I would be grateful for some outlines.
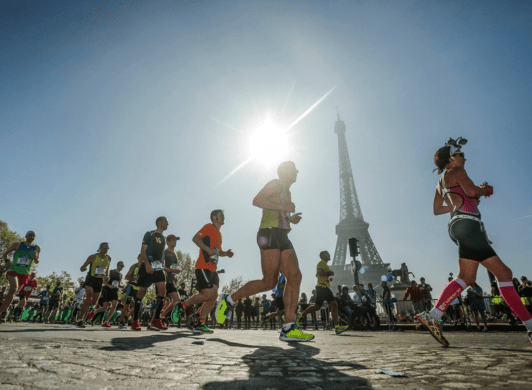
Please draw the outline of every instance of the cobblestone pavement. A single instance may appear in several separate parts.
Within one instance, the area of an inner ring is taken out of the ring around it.
[[[0,389],[5,390],[26,388],[53,389],[146,389],[151,388],[212,389],[430,389],[532,389],[532,347],[524,332],[503,332],[481,333],[452,332],[447,334],[452,347],[442,348],[426,332],[347,332],[338,336],[329,331],[316,331],[316,341],[305,343],[287,343],[279,341],[277,332],[269,330],[217,330],[211,335],[193,335],[189,330],[174,328],[161,332],[104,329],[98,326],[81,329],[68,325],[23,324],[0,324]],[[377,367],[407,372],[407,377],[392,377],[380,372]],[[205,341],[204,345],[191,344],[200,340]]]

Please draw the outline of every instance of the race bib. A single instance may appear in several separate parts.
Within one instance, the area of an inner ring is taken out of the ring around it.
[[[24,292],[25,290],[27,292],[32,290],[32,287],[31,286],[27,286],[24,288]]]
[[[24,267],[29,266],[31,264],[31,260],[30,259],[25,257],[20,257],[17,262],[17,266]]]
[[[176,263],[172,263],[174,264],[171,264],[170,268],[173,269],[178,269],[178,264]]]
[[[159,260],[155,261],[154,260],[151,264],[153,271],[162,271],[164,269],[161,261]]]
[[[112,283],[113,287],[118,288],[120,281],[116,280],[113,280]]]
[[[101,277],[106,275],[106,267],[96,267],[95,274],[95,276],[97,276]]]

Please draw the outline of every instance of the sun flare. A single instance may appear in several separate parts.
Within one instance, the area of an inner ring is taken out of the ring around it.
[[[251,159],[258,162],[267,167],[270,167],[275,164],[284,161],[287,157],[290,149],[289,144],[289,136],[286,130],[278,126],[268,118],[264,123],[257,128],[251,135],[249,145]]]

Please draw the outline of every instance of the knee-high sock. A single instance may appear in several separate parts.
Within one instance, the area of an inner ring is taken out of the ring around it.
[[[532,317],[522,302],[512,282],[498,282],[499,290],[501,295],[504,300],[512,310],[519,318],[522,321],[527,325],[526,322],[531,320]]]
[[[134,306],[135,310],[134,311],[134,319],[135,321],[138,320],[141,304],[141,300],[136,298],[135,297]]]
[[[444,288],[435,306],[430,313],[432,317],[438,320],[443,316],[443,314],[453,301],[460,296],[461,293],[467,286],[463,280],[456,278],[447,284]]]
[[[164,297],[157,296],[156,307],[154,318],[154,320],[156,320],[160,319],[160,315],[163,305],[163,303]]]

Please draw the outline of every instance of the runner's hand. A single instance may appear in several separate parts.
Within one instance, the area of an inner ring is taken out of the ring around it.
[[[146,268],[146,272],[149,274],[153,274],[153,269],[151,265],[152,264],[147,263],[145,267]]]
[[[290,222],[294,224],[298,224],[300,221],[302,217],[301,216],[302,213],[296,213],[290,217]]]
[[[230,258],[232,258],[234,254],[230,248],[227,252],[226,250],[226,256]]]
[[[225,269],[220,270],[217,272],[220,273],[218,274],[225,273]]]

